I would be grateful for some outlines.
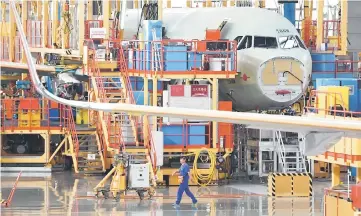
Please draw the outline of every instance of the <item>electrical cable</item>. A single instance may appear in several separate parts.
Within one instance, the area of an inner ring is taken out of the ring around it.
[[[212,152],[205,148],[203,148],[201,149],[196,151],[193,153],[185,155],[188,156],[192,156],[194,155],[193,167],[193,171],[192,173],[193,179],[198,179],[197,184],[201,186],[207,186],[212,180],[214,176],[216,168],[216,154]],[[209,156],[210,162],[210,166],[208,169],[208,170],[207,174],[204,174],[205,169],[201,169],[198,168],[198,164],[197,162],[200,157],[205,151]],[[201,170],[203,171],[201,173],[200,169]]]

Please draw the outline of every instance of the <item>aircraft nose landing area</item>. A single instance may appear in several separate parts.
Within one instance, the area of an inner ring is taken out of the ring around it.
[[[271,215],[321,215],[320,207],[321,205],[321,199],[316,199],[316,203],[312,204],[312,200],[308,198],[271,198],[267,197],[267,186],[264,184],[250,184],[249,182],[237,183],[231,183],[223,186],[197,187],[191,187],[191,190],[198,199],[198,203],[196,207],[192,206],[191,201],[187,196],[183,196],[181,204],[179,208],[174,208],[172,204],[175,202],[175,197],[178,187],[158,188],[156,196],[150,200],[146,197],[142,202],[133,193],[127,194],[126,199],[122,199],[118,202],[111,198],[106,199],[102,198],[95,198],[92,190],[102,177],[98,176],[91,176],[78,179],[68,171],[64,173],[53,173],[51,177],[22,177],[17,186],[11,205],[8,207],[2,207],[1,211],[1,215],[114,215],[128,215],[128,212],[134,212],[134,215],[180,215],[185,216],[192,215],[223,215],[227,216],[240,215],[248,216]],[[6,199],[14,183],[14,177],[3,177],[1,183],[2,199]],[[313,204],[318,209],[312,209]]]

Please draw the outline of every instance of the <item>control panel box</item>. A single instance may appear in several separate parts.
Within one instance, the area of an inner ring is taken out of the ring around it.
[[[129,168],[129,187],[132,188],[145,188],[150,187],[149,181],[150,181],[149,169],[149,165],[147,164],[131,164]]]

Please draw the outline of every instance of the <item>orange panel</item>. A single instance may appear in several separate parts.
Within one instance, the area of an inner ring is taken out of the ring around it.
[[[13,115],[13,100],[11,99],[3,99],[5,114],[5,118],[9,120],[10,119],[12,119]]]
[[[205,52],[207,50],[206,46],[207,46],[206,42],[202,41],[198,41],[200,42],[197,42],[197,51],[200,52]]]
[[[49,101],[50,105],[50,109],[58,109],[59,108],[58,104],[59,105],[58,103],[51,101]]]
[[[218,123],[218,133],[219,137],[223,137],[224,139],[224,147],[227,148],[233,148],[233,125],[229,123]],[[218,108],[219,110],[226,111],[232,111],[232,102],[230,101],[219,101]]]
[[[24,109],[39,110],[40,108],[40,104],[38,99],[20,99],[19,108],[20,109]]]
[[[221,34],[220,30],[212,30],[208,29],[207,31],[206,29],[206,40],[219,40],[221,38]]]

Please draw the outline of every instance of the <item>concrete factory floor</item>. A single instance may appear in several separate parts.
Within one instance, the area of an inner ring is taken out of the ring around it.
[[[192,208],[190,199],[184,194],[180,209],[174,209],[172,205],[175,199],[177,187],[161,188],[157,189],[157,196],[151,200],[146,199],[142,201],[134,198],[123,200],[117,203],[112,199],[95,199],[92,190],[100,180],[101,176],[95,176],[87,177],[77,176],[69,172],[64,172],[60,173],[52,173],[52,175],[47,177],[27,177],[25,172],[20,179],[10,207],[2,207],[0,215],[85,215],[89,216],[94,215],[135,215],[139,216],[146,215],[179,215],[183,216],[192,215],[222,215],[252,216],[271,215],[282,216],[309,215],[322,216],[322,202],[323,188],[329,186],[330,182],[326,181],[320,182],[314,182],[315,197],[311,199],[307,198],[277,198],[273,199],[267,197],[267,188],[265,184],[250,183],[249,181],[234,181],[227,185],[223,186],[212,186],[204,188],[192,187],[191,189],[197,197],[204,196],[211,194],[213,198],[199,198],[199,203],[196,209]],[[1,181],[2,199],[6,199],[16,178],[16,175],[8,176],[8,174],[2,173]],[[233,198],[225,198],[224,195],[229,195]],[[160,197],[163,193],[164,197]]]

